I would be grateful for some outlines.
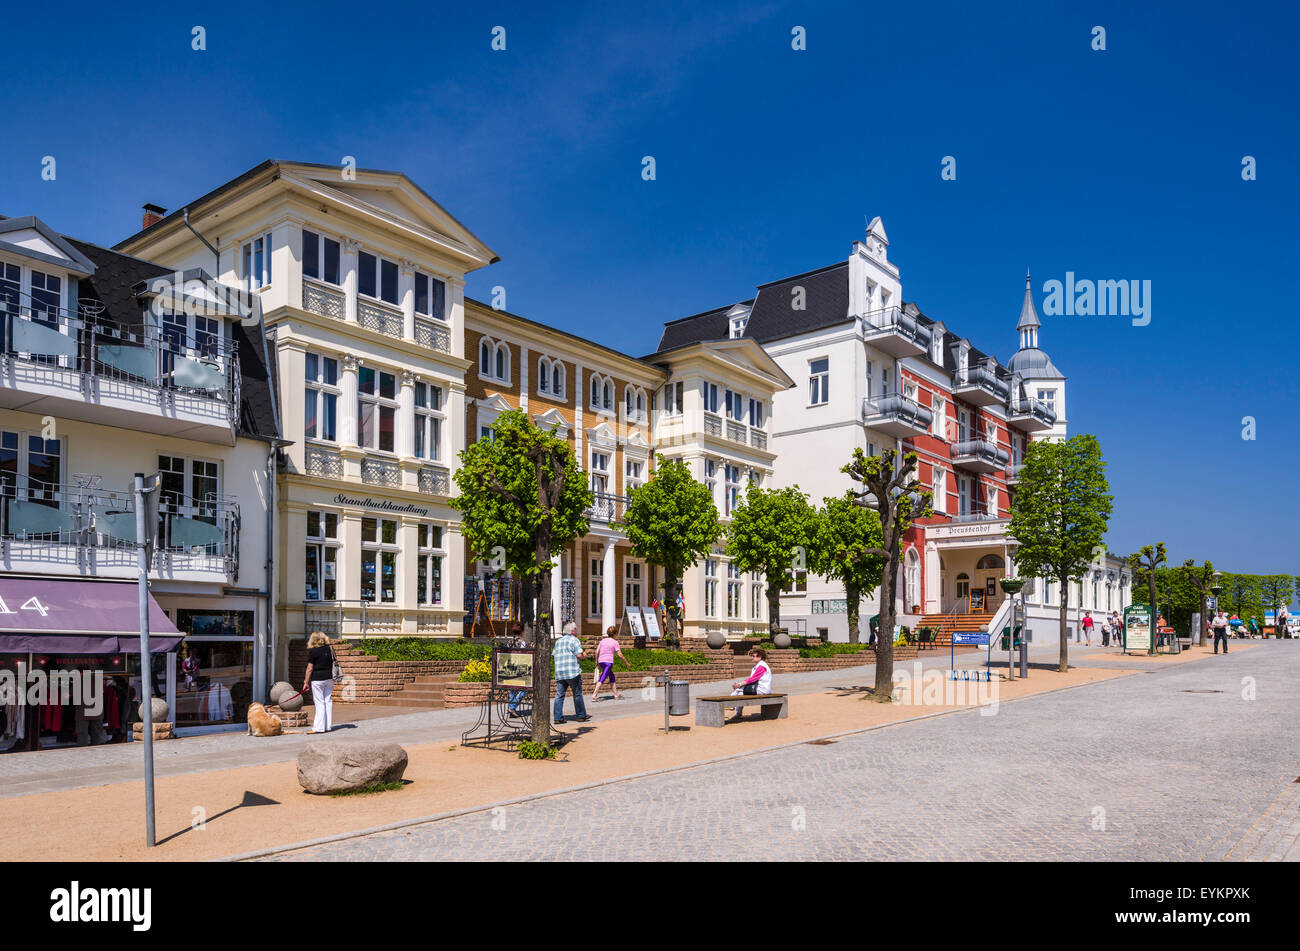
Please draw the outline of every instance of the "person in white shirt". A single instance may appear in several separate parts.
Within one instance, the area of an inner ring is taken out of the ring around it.
[[[772,673],[765,651],[759,648],[754,648],[749,654],[755,659],[755,665],[748,679],[742,682],[734,682],[732,696],[746,695],[766,695],[771,693]],[[740,719],[743,713],[743,707],[737,707],[734,715],[730,718],[733,722]]]

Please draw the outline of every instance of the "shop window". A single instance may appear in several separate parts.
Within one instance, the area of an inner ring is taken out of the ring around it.
[[[305,601],[332,601],[337,599],[338,527],[338,514],[331,512],[308,510],[307,517],[305,559],[306,578]]]
[[[395,603],[397,599],[398,545],[397,520],[367,517],[362,519],[362,545],[360,578],[361,600],[384,603]]]

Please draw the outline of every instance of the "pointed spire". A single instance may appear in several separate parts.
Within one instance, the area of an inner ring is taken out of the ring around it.
[[[1034,305],[1032,294],[1031,282],[1029,270],[1027,268],[1025,292],[1017,329],[1021,331],[1040,328],[1041,324]]]

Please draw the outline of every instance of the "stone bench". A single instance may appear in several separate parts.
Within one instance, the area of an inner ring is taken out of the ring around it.
[[[786,694],[770,693],[772,694],[732,695],[698,698],[696,702],[695,720],[696,726],[721,727],[725,724],[725,710],[730,707],[760,706],[762,719],[788,718],[788,698]]]

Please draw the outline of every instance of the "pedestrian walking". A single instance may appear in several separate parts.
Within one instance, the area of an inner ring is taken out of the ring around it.
[[[622,653],[616,636],[617,626],[609,626],[597,647],[597,666],[595,687],[593,693],[593,701],[600,699],[600,689],[608,679],[615,700],[620,700],[622,695],[617,690],[613,665],[615,656],[622,660],[625,666],[630,670],[630,664]]]
[[[565,692],[570,691],[573,696],[575,714],[573,718],[581,723],[591,719],[585,708],[579,660],[584,654],[580,640],[576,637],[576,624],[571,622],[565,626],[564,633],[553,645],[554,674],[556,682],[556,692],[553,710],[553,722],[559,724],[567,722],[563,712]]]
[[[1101,638],[1102,647],[1108,647],[1110,642],[1111,626],[1109,618],[1103,616],[1100,626]]]
[[[332,727],[332,694],[334,683],[333,670],[335,659],[327,637],[323,632],[317,631],[311,634],[308,643],[308,661],[304,677],[303,690],[304,694],[310,687],[314,711],[312,734],[328,733]]]
[[[766,695],[771,693],[772,673],[765,651],[759,648],[755,648],[750,651],[750,655],[755,661],[754,667],[748,679],[742,682],[734,682],[732,695]],[[733,722],[741,718],[743,711],[743,707],[737,707],[734,715],[729,719]]]
[[[1085,611],[1081,624],[1082,631],[1085,639],[1085,646],[1090,646],[1091,633],[1094,625],[1094,621],[1089,611]]]
[[[1213,643],[1214,645],[1214,653],[1218,655],[1220,641],[1222,641],[1224,655],[1226,655],[1228,649],[1227,640],[1227,634],[1229,622],[1224,612],[1220,611],[1215,614],[1212,624],[1214,635]]]

